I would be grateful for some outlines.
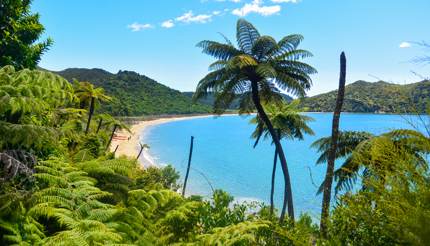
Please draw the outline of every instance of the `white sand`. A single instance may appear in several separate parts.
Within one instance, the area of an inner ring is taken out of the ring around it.
[[[124,131],[120,131],[115,134],[118,136],[125,137],[125,140],[113,139],[110,147],[112,152],[113,152],[118,145],[118,148],[115,155],[118,156],[126,156],[129,158],[136,158],[140,150],[140,137],[145,130],[149,127],[175,121],[199,118],[209,117],[213,117],[213,115],[202,115],[200,116],[188,116],[180,117],[164,118],[154,119],[156,120],[141,121],[131,126],[131,133]],[[142,159],[141,160],[143,167],[154,166],[159,166],[155,162],[153,158],[149,154],[147,150],[144,150],[141,155]]]

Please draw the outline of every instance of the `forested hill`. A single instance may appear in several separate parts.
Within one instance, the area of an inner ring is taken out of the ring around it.
[[[207,93],[209,94],[205,97],[198,100],[198,102],[206,105],[213,106],[215,101],[215,94],[213,93]],[[234,100],[229,109],[234,110],[238,109],[239,105],[239,104],[238,100]],[[289,102],[293,100],[293,98],[288,95],[284,94],[281,94],[285,100],[285,101]],[[194,94],[194,92],[184,92],[182,93],[190,98],[192,98]]]
[[[405,113],[425,112],[426,105],[430,105],[430,81],[426,81],[410,84],[401,85],[389,83],[381,81],[373,83],[362,81],[358,81],[346,86],[345,93],[345,99],[343,111],[350,112]],[[317,112],[330,112],[334,110],[335,102],[337,94],[337,90],[304,99],[300,105],[308,111]]]
[[[167,114],[207,113],[211,111],[211,107],[200,103],[193,104],[191,99],[180,92],[163,85],[152,79],[134,72],[128,71],[119,71],[116,75],[101,69],[93,69],[71,68],[56,73],[71,81],[74,79],[81,81],[87,81],[92,83],[98,87],[103,87],[108,95],[114,97],[114,101],[102,106],[101,110],[119,116],[133,116]]]
[[[114,97],[113,102],[102,106],[101,110],[120,116],[132,116],[167,114],[206,113],[211,112],[215,96],[211,94],[194,105],[192,102],[193,92],[181,92],[165,86],[150,78],[132,71],[119,71],[116,75],[101,69],[70,68],[56,73],[71,81],[75,78],[80,81],[87,81],[105,89],[107,94]],[[416,83],[403,85],[394,84],[381,81],[372,83],[364,81],[358,81],[346,86],[343,111],[347,112],[386,113],[399,113],[424,112],[430,103],[430,81],[424,81]],[[306,111],[319,112],[333,112],[337,94],[337,90],[330,92],[303,99],[301,105]],[[236,109],[237,105],[234,101],[230,109]],[[291,100],[290,96],[284,95],[287,101]]]

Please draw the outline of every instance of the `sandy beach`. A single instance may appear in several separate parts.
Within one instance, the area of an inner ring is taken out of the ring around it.
[[[118,147],[115,154],[117,157],[122,156],[126,156],[130,158],[136,158],[139,152],[140,148],[140,137],[145,130],[149,127],[175,121],[185,120],[197,118],[214,117],[214,115],[199,115],[197,116],[186,116],[163,118],[154,119],[154,120],[139,121],[131,126],[131,133],[123,130],[116,133],[117,138],[113,139],[110,147],[112,152]],[[157,165],[146,149],[141,155],[140,161],[143,167],[156,166]]]

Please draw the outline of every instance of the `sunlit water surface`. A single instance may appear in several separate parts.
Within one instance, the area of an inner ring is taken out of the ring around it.
[[[196,194],[208,197],[211,193],[211,185],[215,188],[227,191],[240,201],[247,200],[254,200],[268,203],[274,150],[270,140],[263,141],[253,150],[254,141],[250,137],[254,127],[249,121],[252,117],[224,116],[215,118],[200,118],[167,123],[151,127],[142,134],[142,141],[150,145],[149,154],[160,164],[171,164],[180,172],[182,179],[185,175],[191,135],[195,137],[192,164],[187,190],[187,194]],[[283,145],[290,171],[295,209],[297,214],[306,212],[317,218],[321,205],[321,196],[316,194],[319,185],[323,179],[325,171],[325,165],[315,165],[319,154],[309,146],[316,140],[331,134],[332,113],[307,113],[316,120],[309,124],[316,134],[315,136],[306,136],[303,141],[294,141],[284,140]],[[341,116],[340,126],[342,130],[368,131],[375,134],[379,134],[393,129],[413,127],[408,122],[419,123],[418,117],[410,116],[371,114],[345,114]],[[280,208],[282,200],[283,182],[281,169],[278,168],[276,184],[276,205]]]

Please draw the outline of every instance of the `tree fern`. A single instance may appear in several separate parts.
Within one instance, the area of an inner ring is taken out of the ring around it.
[[[196,245],[255,245],[259,245],[264,244],[264,240],[259,236],[262,234],[266,234],[270,229],[270,222],[266,221],[248,221],[225,227],[218,228],[214,229],[213,233],[204,235],[198,237],[198,242],[193,244]]]

